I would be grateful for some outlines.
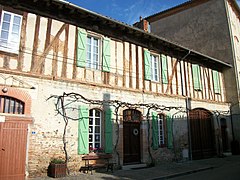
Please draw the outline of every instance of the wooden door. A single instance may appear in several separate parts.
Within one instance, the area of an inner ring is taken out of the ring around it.
[[[212,122],[212,115],[209,111],[201,109],[198,109],[190,111],[190,123],[191,141],[192,149],[191,147],[192,153],[192,158],[195,159],[202,159],[212,157],[216,154],[216,151],[214,137],[214,130]]]
[[[0,180],[21,180],[25,179],[25,169],[26,155],[27,133],[27,124],[23,123],[22,123],[3,122],[5,123],[0,123]]]
[[[126,164],[131,164],[140,163],[140,122],[136,122],[126,121],[124,122],[123,123],[123,134],[124,140],[123,138],[124,144],[124,154],[123,163]]]

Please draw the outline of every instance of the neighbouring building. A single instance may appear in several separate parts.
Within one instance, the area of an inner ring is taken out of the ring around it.
[[[239,78],[240,72],[239,68],[240,66],[239,62],[240,56],[240,44],[239,40],[240,36],[240,23],[239,19],[240,15],[240,10],[236,0],[192,0],[148,17],[144,19],[147,28],[148,24],[150,25],[151,32],[160,36],[189,48],[218,59],[224,62],[231,64],[233,67],[223,72],[225,78],[226,96],[226,102],[231,104],[232,119],[233,119],[234,136],[236,140],[240,141],[240,113],[239,100],[240,88],[239,84],[240,82]],[[223,121],[222,127],[225,126]]]
[[[130,164],[150,164],[187,158],[200,159],[215,156],[222,153],[223,143],[228,150],[231,138],[231,122],[229,116],[229,102],[227,104],[224,72],[229,70],[232,66],[227,63],[168,41],[163,38],[87,10],[62,0],[9,0],[0,2],[1,15],[0,30],[0,166],[0,179],[22,179],[29,177],[46,175],[48,164],[53,157],[64,157],[62,137],[65,125],[64,120],[70,120],[66,129],[66,148],[70,157],[68,166],[71,171],[77,171],[84,163],[82,157],[94,150],[112,154],[118,167]],[[228,130],[225,136],[226,141],[222,142],[219,121],[224,121]],[[62,104],[54,98],[71,93]],[[59,110],[64,107],[63,111]]]

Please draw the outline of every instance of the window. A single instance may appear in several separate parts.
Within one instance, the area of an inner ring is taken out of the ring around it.
[[[150,57],[151,55],[151,80],[155,81],[159,81],[159,63],[158,56],[152,55],[151,53]]]
[[[100,111],[96,109],[91,109],[89,112],[89,150],[100,149],[101,147],[101,111]]]
[[[2,113],[19,114],[24,114],[24,102],[21,101],[17,99],[11,97],[5,96],[0,96],[0,112]]]
[[[87,36],[87,54],[86,67],[94,69],[99,69],[99,39],[96,38],[91,36]]]
[[[164,115],[163,114],[159,114],[158,117],[158,131],[159,129],[158,133],[159,141],[159,145],[160,147],[164,145],[165,143],[165,139],[164,141],[165,135],[164,120]]]
[[[7,51],[13,53],[17,53],[19,49],[20,36],[21,24],[22,20],[22,16],[12,13],[4,11],[2,11],[1,23],[0,28],[0,49],[4,51]]]
[[[193,84],[194,90],[200,91],[202,90],[201,77],[200,70],[200,66],[196,64],[192,64],[192,68],[193,80]]]
[[[110,72],[111,70],[111,39],[107,37],[103,37],[99,35],[98,37],[92,35],[88,33],[85,29],[79,28],[78,27],[77,44],[77,48],[76,46],[77,54],[77,59],[76,63],[77,67],[93,69],[94,70],[101,70],[104,72]]]

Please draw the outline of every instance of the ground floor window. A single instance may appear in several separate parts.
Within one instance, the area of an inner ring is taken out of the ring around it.
[[[101,148],[101,122],[102,112],[99,110],[95,109],[91,109],[90,111],[89,109],[89,150],[97,150]]]

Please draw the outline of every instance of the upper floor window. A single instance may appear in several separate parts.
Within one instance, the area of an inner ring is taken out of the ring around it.
[[[110,39],[105,37],[97,36],[89,34],[88,34],[86,30],[81,28],[78,28],[78,32],[77,47],[76,46],[77,52],[77,66],[80,67],[93,69],[97,70],[101,70],[105,72],[110,72],[111,62],[110,64],[111,59],[110,46]]]
[[[101,147],[101,111],[100,111],[96,109],[91,109],[89,112],[89,150],[100,149]]]
[[[13,53],[18,53],[19,47],[20,37],[20,33],[22,20],[22,16],[9,12],[6,11],[2,11],[1,21],[0,28],[0,50],[1,50]]]
[[[159,81],[159,63],[158,56],[154,55],[151,54],[151,80],[155,81]]]
[[[15,98],[10,97],[6,96],[0,96],[0,112],[2,113],[19,114],[24,114],[24,102],[21,101]]]
[[[100,43],[98,42],[100,42],[98,38],[91,36],[87,36],[87,56],[86,67],[94,69],[99,69],[99,49]]]

